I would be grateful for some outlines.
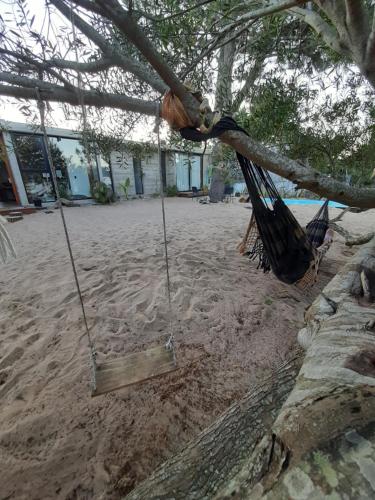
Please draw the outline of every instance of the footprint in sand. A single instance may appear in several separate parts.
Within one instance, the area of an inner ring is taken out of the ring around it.
[[[0,370],[12,365],[19,359],[23,356],[24,352],[24,350],[20,347],[16,347],[7,355],[0,361]]]
[[[63,317],[65,313],[65,311],[63,310],[59,310],[61,311],[57,311],[53,316],[55,318],[59,319]]]
[[[40,338],[40,334],[39,333],[35,333],[26,338],[26,344],[29,346],[33,344]]]
[[[5,383],[7,380],[9,375],[9,371],[5,370],[1,370],[3,371],[0,371],[0,386],[5,384]]]

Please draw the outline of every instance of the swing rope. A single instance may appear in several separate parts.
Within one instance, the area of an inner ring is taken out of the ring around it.
[[[87,112],[84,101],[83,88],[83,82],[81,70],[79,68],[78,42],[77,38],[75,20],[75,15],[73,7],[70,1],[70,19],[72,26],[73,42],[74,48],[75,58],[77,65],[77,95],[81,111],[82,125],[82,141],[85,152],[86,150],[89,169],[90,184],[93,184],[94,180],[94,172],[89,140],[87,131],[89,130],[87,115]]]
[[[45,123],[45,104],[42,99],[40,93],[40,88],[35,88],[37,102],[40,118],[40,125],[43,136],[43,140],[45,147],[49,164],[51,169],[53,185],[56,193],[57,203],[60,213],[67,245],[71,264],[82,313],[84,323],[85,333],[87,337],[90,354],[90,358],[92,370],[92,383],[94,391],[96,387],[96,353],[88,324],[87,317],[82,294],[75,263],[70,239],[68,231],[63,207],[58,185],[56,172],[48,139]]]
[[[158,157],[159,165],[160,187],[160,191],[162,214],[163,233],[164,251],[166,271],[168,305],[169,327],[169,337],[166,343],[166,348],[173,351],[173,358],[175,363],[174,335],[173,330],[173,314],[171,296],[171,287],[169,267],[168,247],[165,208],[165,199],[163,182],[162,159],[160,133],[160,125],[161,121],[160,114],[161,106],[159,100],[156,104],[155,131],[157,135]]]

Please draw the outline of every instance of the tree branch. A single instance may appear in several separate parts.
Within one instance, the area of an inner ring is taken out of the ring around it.
[[[163,18],[157,18],[153,20],[158,21],[168,21],[177,17],[179,17],[189,12],[205,5],[209,3],[211,3],[216,0],[201,0],[201,1],[179,12],[170,15]]]
[[[307,189],[329,199],[344,203],[351,206],[356,206],[362,208],[375,208],[375,189],[367,188],[357,188],[331,178],[324,175],[314,170],[269,149],[240,132],[235,131],[226,132],[220,136],[220,140],[229,145],[244,156],[257,163],[264,168],[281,176],[291,181],[300,189]]]
[[[329,47],[337,53],[346,56],[350,54],[348,47],[344,45],[335,31],[317,12],[310,10],[304,9],[299,7],[295,7],[289,10],[293,13],[316,31],[317,34],[321,36],[324,41],[327,45]]]
[[[0,48],[0,54],[7,55],[15,59],[18,64],[22,61],[35,69],[43,71],[48,73],[60,81],[68,88],[73,88],[73,85],[61,75],[52,68],[47,61],[39,61],[34,58],[24,54]]]
[[[116,66],[115,62],[110,57],[105,57],[100,59],[83,63],[79,63],[79,62],[60,59],[52,59],[46,62],[48,64],[61,69],[69,69],[81,72],[94,73],[106,70],[111,67]]]
[[[366,46],[369,34],[370,35],[368,14],[365,10],[363,2],[356,0],[345,0],[346,10],[346,24],[349,34],[353,53],[357,51],[356,58],[359,62],[362,58],[362,64],[366,56]]]
[[[366,49],[366,67],[368,67],[370,71],[375,72],[375,9],[374,9],[372,22],[372,26],[371,31],[368,38]]]
[[[19,77],[17,78],[23,78],[24,82],[18,81],[21,86],[7,85],[0,84],[0,95],[24,99],[33,100],[37,100],[35,88],[39,88],[42,99],[49,102],[59,102],[79,106],[81,103],[78,88],[75,93],[63,87],[39,80],[30,79]],[[104,93],[84,90],[80,91],[86,105],[100,108],[105,107],[120,109],[131,112],[139,113],[150,116],[155,116],[157,109],[155,102],[132,98],[123,95]],[[3,80],[0,73],[0,80]]]
[[[247,95],[249,91],[254,85],[255,82],[260,75],[263,67],[264,61],[257,59],[253,66],[250,70],[245,82],[242,87],[237,94],[233,102],[232,109],[234,112],[238,111],[243,101]]]
[[[168,65],[159,54],[131,16],[124,10],[117,0],[97,0],[98,3],[106,13],[106,17],[114,23],[123,34],[142,54],[172,91],[182,102],[186,111],[194,123],[199,123],[199,118],[197,106],[198,102],[186,89]],[[75,0],[78,4],[80,0]]]
[[[250,390],[243,399],[233,404],[215,423],[205,430],[183,450],[159,467],[151,476],[141,483],[127,496],[127,500],[166,499],[214,499],[218,491],[229,484],[237,476],[242,474],[244,470],[257,477],[262,469],[258,460],[251,463],[251,456],[255,455],[263,436],[270,433],[270,427],[276,415],[292,388],[301,362],[299,350],[288,360],[280,364],[268,378]],[[267,451],[263,454],[264,462],[268,461],[270,441],[267,445]]]
[[[225,26],[220,32],[220,34],[225,33],[231,31],[239,25],[251,20],[259,19],[259,18],[268,16],[283,11],[287,10],[295,6],[306,2],[306,0],[288,0],[277,3],[274,3],[263,8],[253,11],[251,11],[239,17],[233,22]]]
[[[137,77],[142,81],[148,84],[157,91],[162,94],[167,90],[167,87],[160,78],[156,75],[146,66],[140,62],[130,58],[119,52],[102,36],[91,26],[75,13],[74,14],[74,23],[76,27],[96,45],[101,49],[105,58],[111,58],[116,65],[120,67],[125,71],[131,73]],[[51,2],[71,23],[71,8],[62,0],[51,0]],[[94,3],[81,0],[77,3],[88,9],[89,9],[89,3],[95,13]]]

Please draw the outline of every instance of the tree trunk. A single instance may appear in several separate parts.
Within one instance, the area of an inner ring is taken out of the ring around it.
[[[246,498],[287,499],[354,498],[375,498],[375,347],[375,310],[373,302],[375,295],[375,237],[351,259],[316,299],[306,313],[306,327],[299,332],[298,339],[307,350],[303,364],[292,391],[290,391],[298,361],[297,356],[279,368],[273,377],[252,391],[240,402],[235,404],[215,423],[179,454],[160,467],[150,478],[139,485],[127,498],[134,499],[203,499]],[[365,281],[367,290],[362,287]],[[370,296],[367,302],[364,295]]]
[[[180,453],[166,462],[154,472],[152,476],[136,487],[126,498],[133,500],[146,500],[163,498],[186,499],[197,499],[212,498],[218,490],[226,485],[231,478],[236,476],[243,466],[264,435],[269,432],[272,424],[277,414],[292,388],[301,363],[301,351],[298,351],[292,358],[277,368],[272,376],[254,388],[240,401],[232,405],[217,421],[194,440]],[[258,474],[259,470],[253,472]]]

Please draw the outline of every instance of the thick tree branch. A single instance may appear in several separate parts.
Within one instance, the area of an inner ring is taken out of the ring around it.
[[[148,84],[153,88],[160,93],[164,93],[167,89],[167,87],[160,78],[156,75],[146,66],[140,62],[130,58],[119,52],[102,36],[91,26],[75,13],[73,19],[76,27],[96,45],[102,52],[105,58],[110,58],[114,63],[125,71],[131,73],[144,82]],[[51,0],[51,3],[66,17],[69,22],[71,21],[71,11],[70,6],[66,4],[63,0]],[[94,6],[93,2],[84,2],[83,7],[88,8],[87,4]]]
[[[60,86],[37,80],[26,82],[24,86],[6,85],[0,84],[0,95],[31,100],[36,100],[36,95],[35,88],[38,87],[43,100],[51,102],[57,102],[80,106],[80,101],[78,89],[75,93]],[[86,105],[100,108],[105,107],[120,109],[131,112],[139,113],[150,116],[155,116],[157,108],[155,102],[132,98],[122,95],[82,90],[81,93]]]
[[[352,50],[356,52],[356,59],[358,63],[362,60],[363,65],[365,62],[367,41],[370,33],[369,19],[363,2],[356,0],[345,0],[346,8],[346,24],[351,43]]]
[[[245,99],[249,92],[253,87],[255,82],[262,72],[264,61],[257,59],[254,64],[250,70],[248,75],[242,87],[237,94],[234,100],[232,105],[232,109],[234,112],[238,111],[244,99]]]
[[[221,488],[229,484],[234,477],[241,474],[244,467],[249,473],[248,460],[257,449],[264,435],[268,433],[275,416],[292,388],[301,361],[299,351],[288,360],[275,369],[274,373],[262,383],[251,389],[247,395],[240,401],[234,404],[211,426],[203,432],[180,453],[158,468],[150,477],[140,484],[127,496],[127,500],[141,500],[161,498],[190,499],[216,498],[215,493]],[[260,472],[259,461],[250,464],[251,472],[256,478]],[[270,440],[267,444],[266,458],[272,445]]]
[[[304,166],[299,163],[269,149],[240,132],[229,131],[220,136],[221,140],[232,147],[246,157],[261,165],[262,167],[283,177],[296,184],[298,188],[312,191],[321,196],[352,206],[357,206],[361,208],[375,208],[375,189],[367,188],[358,188],[349,186],[344,183],[328,177],[309,167]]]
[[[366,66],[371,72],[375,72],[375,10],[374,8],[372,24],[372,28],[368,38],[366,49]]]
[[[237,45],[234,40],[220,49],[218,60],[218,73],[216,85],[215,102],[215,109],[222,111],[230,112],[232,107],[232,81],[233,67]]]
[[[138,49],[172,91],[180,99],[193,122],[198,124],[197,101],[186,89],[168,65],[163,59],[133,19],[122,7],[116,0],[97,0],[98,3],[106,13],[106,17],[114,23],[128,40]],[[75,0],[78,4],[80,0]]]
[[[311,10],[305,9],[298,7],[293,8],[289,11],[294,14],[303,21],[316,31],[317,34],[322,37],[327,46],[337,53],[345,56],[349,55],[349,51],[347,46],[343,44],[338,35],[332,27],[316,12]]]

